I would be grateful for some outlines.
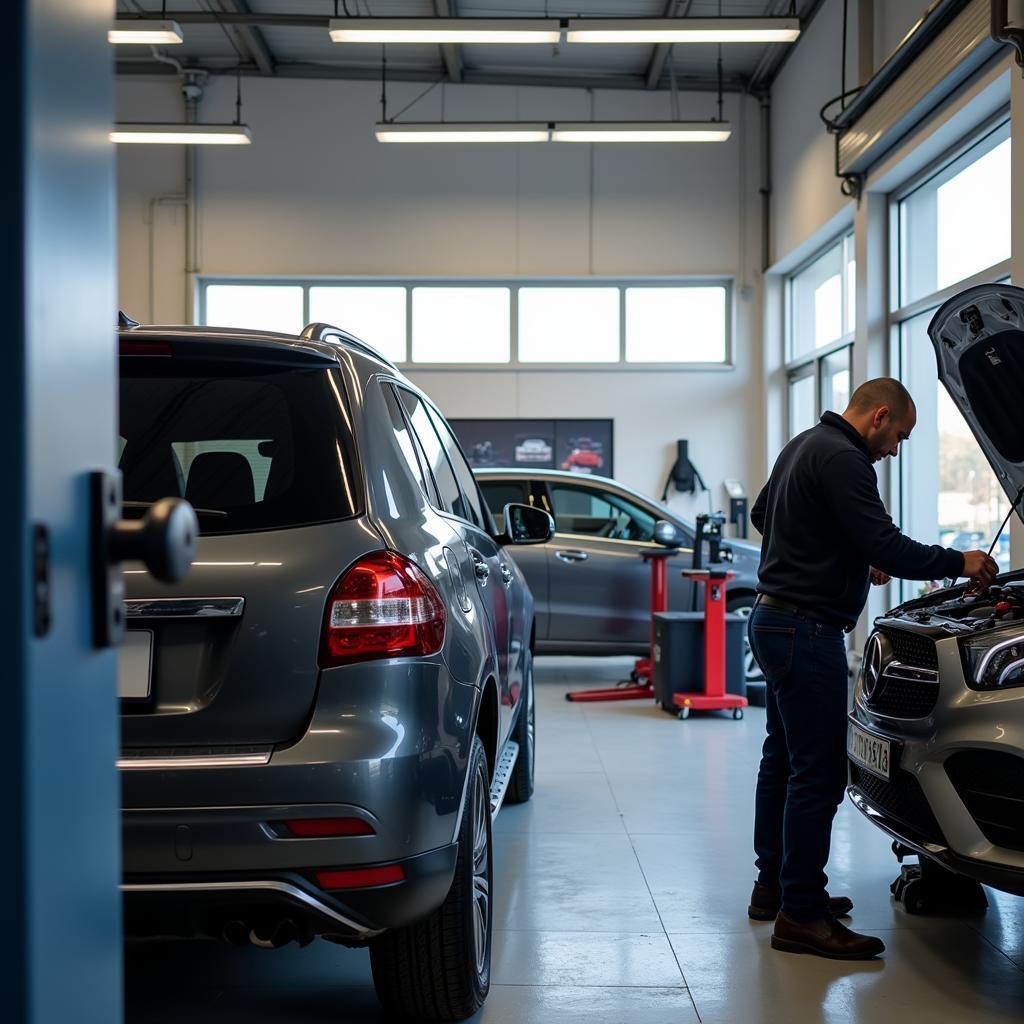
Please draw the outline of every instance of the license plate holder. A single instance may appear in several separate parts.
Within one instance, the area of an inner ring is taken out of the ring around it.
[[[851,760],[861,768],[886,781],[890,781],[893,755],[897,752],[896,745],[892,740],[872,733],[851,721],[848,725],[847,753]]]
[[[118,696],[123,700],[134,701],[147,700],[151,695],[152,658],[154,634],[149,630],[130,630],[125,633],[124,640],[118,651]]]

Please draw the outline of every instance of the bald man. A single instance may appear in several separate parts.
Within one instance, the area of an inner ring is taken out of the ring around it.
[[[896,456],[916,425],[916,409],[908,390],[894,378],[878,378],[859,386],[842,416],[826,411],[817,425],[793,438],[783,449],[751,512],[751,521],[763,536],[757,599],[748,624],[751,648],[766,677],[767,732],[757,781],[754,838],[758,874],[748,910],[750,918],[775,921],[771,945],[777,949],[847,960],[870,959],[885,950],[880,939],[851,931],[836,919],[852,911],[852,902],[844,897],[829,898],[826,888],[832,821],[846,789],[846,721],[848,706],[848,673],[844,634],[852,629],[866,602],[870,582],[881,585],[894,576],[921,581],[968,576],[979,586],[988,586],[999,569],[984,551],[962,552],[917,542],[899,532],[880,498],[873,463]]]

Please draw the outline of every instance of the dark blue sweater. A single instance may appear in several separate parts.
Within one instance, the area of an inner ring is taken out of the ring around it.
[[[768,481],[753,506],[750,520],[763,536],[758,588],[761,592],[819,612],[824,617],[852,627],[866,603],[871,566],[895,577],[927,580],[961,576],[964,565],[963,553],[936,545],[923,545],[902,534],[893,522],[879,495],[876,475],[864,440],[851,424],[835,413],[826,411],[818,424],[793,438],[780,453]]]

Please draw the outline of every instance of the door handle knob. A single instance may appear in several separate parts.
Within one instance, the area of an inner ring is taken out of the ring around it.
[[[556,552],[556,557],[560,560],[567,563],[583,562],[587,560],[589,556],[586,552],[575,550],[563,550]]]
[[[166,583],[180,582],[188,573],[196,551],[198,532],[198,521],[192,506],[184,499],[168,497],[157,501],[140,520],[117,520],[109,526],[107,551],[109,562],[141,561],[154,578]]]

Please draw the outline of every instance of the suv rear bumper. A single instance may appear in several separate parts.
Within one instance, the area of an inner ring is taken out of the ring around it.
[[[322,934],[350,944],[361,944],[387,929],[403,927],[430,914],[443,902],[453,881],[458,848],[456,843],[445,847],[398,862],[404,876],[402,881],[377,886],[328,891],[318,887],[315,868],[302,871],[250,871],[203,876],[198,874],[126,875],[121,887],[125,904],[125,933],[131,936],[207,936],[237,942],[254,941],[258,944],[278,945],[295,938],[302,943]]]

